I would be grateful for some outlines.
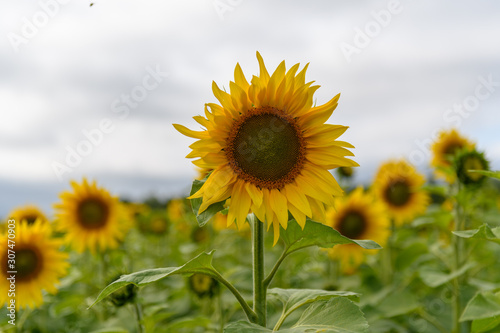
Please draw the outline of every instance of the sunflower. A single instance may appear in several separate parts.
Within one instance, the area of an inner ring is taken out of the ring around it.
[[[386,242],[389,235],[389,220],[384,207],[372,194],[365,193],[362,187],[358,187],[346,197],[336,199],[335,208],[331,207],[326,212],[327,224],[345,236],[352,239],[371,239],[383,246]],[[371,252],[353,244],[345,244],[343,245],[337,245],[328,250],[331,258],[340,260],[342,271],[348,274],[352,274],[356,268],[364,261],[365,255]]]
[[[189,277],[188,282],[189,288],[200,298],[208,297],[211,298],[218,293],[219,289],[219,282],[210,276],[200,273],[195,273]]]
[[[464,148],[474,149],[475,144],[459,134],[457,130],[452,129],[450,130],[440,132],[438,138],[432,146],[433,157],[431,163],[432,166],[436,168],[436,176],[446,180],[450,183],[455,182],[455,176],[452,171],[446,172],[452,165],[452,159],[458,151]]]
[[[398,161],[390,161],[382,165],[377,172],[373,185],[373,189],[377,196],[385,206],[389,214],[394,220],[398,226],[419,214],[424,213],[430,201],[429,195],[420,188],[425,183],[425,178],[417,172],[415,168],[402,159]]]
[[[27,307],[37,307],[43,303],[42,289],[54,295],[57,291],[56,285],[59,283],[59,279],[65,275],[69,264],[66,261],[68,254],[58,251],[63,242],[57,239],[51,238],[51,230],[48,223],[44,223],[39,219],[31,225],[24,223],[16,224],[15,253],[15,263],[12,262],[8,256],[8,242],[7,234],[2,236],[0,243],[3,250],[0,256],[0,264],[2,268],[0,275],[0,305],[10,301],[8,297],[11,281],[6,279],[12,276],[10,271],[18,271],[15,275],[15,300],[16,310]]]
[[[201,131],[195,131],[174,123],[175,128],[183,134],[198,140],[189,147],[193,150],[187,157],[197,159],[193,162],[196,166],[213,170],[201,188],[189,198],[203,198],[198,214],[205,211],[211,204],[233,198],[228,213],[228,226],[236,221],[237,227],[243,226],[248,213],[253,212],[260,221],[267,221],[267,228],[274,227],[274,243],[278,241],[280,224],[286,230],[289,211],[303,228],[308,216],[318,221],[324,221],[325,205],[332,205],[335,197],[343,195],[343,191],[328,170],[342,166],[359,166],[356,162],[344,157],[354,155],[347,148],[354,148],[351,144],[336,139],[347,130],[346,126],[324,124],[336,107],[340,94],[323,105],[313,107],[313,94],[320,87],[304,80],[308,64],[297,74],[299,64],[294,65],[286,72],[285,61],[281,62],[273,74],[269,75],[262,58],[257,51],[260,73],[248,83],[238,63],[235,69],[235,81],[229,83],[230,93],[222,91],[214,81],[211,89],[221,105],[211,103],[205,104],[205,117],[197,116],[193,119],[205,128]]]
[[[27,206],[18,207],[10,212],[9,219],[12,219],[18,222],[26,221],[27,224],[32,225],[38,219],[43,223],[49,222],[44,213],[35,205],[25,205]]]
[[[56,225],[59,230],[66,233],[65,237],[67,242],[78,252],[83,252],[88,248],[93,254],[97,250],[101,251],[118,247],[119,243],[124,237],[131,225],[130,219],[126,218],[125,210],[119,202],[117,197],[113,197],[108,191],[102,188],[98,188],[95,181],[90,183],[84,178],[82,183],[71,182],[73,192],[63,192],[60,196],[62,202],[55,205],[56,211]]]
[[[469,150],[465,149],[460,151],[456,157],[454,163],[456,174],[459,181],[463,184],[469,186],[479,186],[485,181],[487,177],[480,173],[475,172],[471,172],[468,170],[489,170],[489,164],[488,160],[484,157],[484,153],[481,153],[475,150]]]

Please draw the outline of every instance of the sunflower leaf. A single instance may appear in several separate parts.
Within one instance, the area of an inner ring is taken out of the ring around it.
[[[283,311],[279,321],[279,327],[291,313],[303,306],[318,301],[327,301],[332,298],[339,297],[346,297],[357,302],[359,299],[359,294],[353,292],[343,291],[330,291],[310,289],[289,289],[273,288],[268,291],[269,296],[279,299],[283,304]]]
[[[280,330],[280,332],[287,333],[319,332],[330,333],[353,332],[368,332],[368,324],[361,310],[351,301],[344,297],[337,297],[326,301],[314,302],[305,310],[298,322],[289,329]]]
[[[489,318],[496,317],[500,316],[500,292],[496,294],[490,291],[488,292],[480,292],[475,295],[468,303],[465,308],[460,318],[460,321],[464,321]]]
[[[500,171],[496,171],[478,170],[468,170],[468,172],[479,173],[488,177],[498,179],[500,180]]]
[[[203,201],[203,198],[196,198],[194,199],[190,199],[193,212],[195,215],[198,223],[200,227],[205,226],[216,213],[224,210],[224,201],[218,202],[211,205],[205,210],[199,214],[199,209]],[[202,187],[205,182],[207,178],[200,180],[194,180],[192,184],[190,195],[192,195],[198,191]]]
[[[155,282],[171,275],[178,274],[190,275],[196,273],[203,273],[212,276],[217,273],[212,265],[213,251],[206,253],[202,253],[189,261],[182,266],[178,267],[158,268],[145,270],[121,276],[120,278],[113,282],[103,289],[94,302],[89,308],[91,307],[115,291],[130,284],[133,284],[137,286],[143,286],[153,282]]]
[[[476,229],[461,231],[453,231],[454,235],[464,238],[476,239],[481,240],[488,240],[500,244],[500,227],[490,228],[488,224],[483,224],[480,228]]]
[[[250,333],[269,333],[273,332],[292,333],[317,332],[330,333],[340,333],[355,332],[364,333],[368,332],[368,324],[364,316],[359,307],[349,300],[343,297],[338,297],[325,301],[320,301],[312,303],[304,312],[297,323],[290,328],[272,330],[258,325],[243,321],[233,322],[226,326],[224,330],[225,333],[237,333],[241,332]]]
[[[236,321],[238,322],[233,322],[229,324],[225,327],[223,332],[226,333],[239,333],[243,332],[248,333],[269,333],[273,332],[273,331],[265,327],[246,321]]]
[[[324,248],[330,248],[335,245],[344,244],[356,244],[366,249],[379,249],[382,247],[375,242],[370,240],[354,240],[347,238],[331,227],[308,219],[303,230],[295,220],[289,220],[287,230],[281,228],[280,235],[287,247],[287,252],[290,253],[309,246],[318,246]]]

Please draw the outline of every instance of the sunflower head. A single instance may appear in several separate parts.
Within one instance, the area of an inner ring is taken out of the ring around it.
[[[235,69],[235,79],[229,85],[230,93],[219,88],[215,82],[212,86],[213,92],[220,104],[208,103],[205,107],[205,116],[197,116],[193,119],[203,127],[202,131],[195,131],[174,123],[175,128],[185,135],[198,140],[189,147],[193,150],[187,157],[196,159],[193,163],[198,167],[213,170],[200,189],[189,198],[203,198],[198,214],[204,211],[211,205],[231,198],[228,214],[228,227],[235,222],[239,227],[244,225],[247,214],[253,212],[260,221],[267,221],[268,229],[273,226],[275,244],[279,236],[280,226],[286,229],[289,211],[303,228],[307,216],[319,221],[325,221],[325,205],[332,205],[335,197],[344,193],[328,170],[343,166],[359,166],[345,156],[354,156],[347,148],[354,148],[349,143],[336,140],[348,127],[337,125],[325,124],[337,105],[339,94],[323,105],[313,107],[313,94],[320,87],[305,80],[307,65],[299,72],[299,64],[294,65],[287,72],[284,60],[270,76],[261,57],[257,52],[260,69],[260,76],[254,76],[249,84],[239,65]]]
[[[121,307],[128,303],[130,303],[134,302],[136,295],[137,295],[138,287],[133,284],[130,284],[114,292],[110,295],[110,301],[117,307]],[[113,279],[107,284],[109,284],[115,281],[120,278],[121,274],[119,274]]]
[[[166,212],[162,209],[150,209],[147,213],[141,214],[137,217],[138,226],[140,231],[145,234],[150,234],[160,236],[166,234],[168,230],[169,225]]]
[[[37,206],[33,205],[25,205],[27,206],[18,207],[11,211],[9,215],[9,219],[13,219],[17,222],[24,222],[30,225],[34,224],[36,220],[40,220],[43,224],[49,222],[46,216]]]
[[[489,170],[489,161],[484,157],[484,153],[480,152],[476,150],[468,150],[466,149],[459,152],[454,160],[454,164],[457,177],[460,182],[461,183],[467,186],[479,186],[485,181],[487,177],[480,173],[474,172],[470,172],[470,170],[481,170],[485,171]]]
[[[67,262],[68,254],[58,251],[62,244],[60,240],[51,237],[51,230],[48,223],[44,223],[38,219],[32,224],[24,223],[16,224],[15,255],[15,264],[9,259],[7,251],[3,251],[0,255],[0,303],[2,304],[8,301],[10,282],[7,278],[11,276],[8,271],[17,271],[15,282],[16,288],[16,309],[28,307],[37,307],[43,303],[42,289],[53,294],[57,292],[56,286],[59,282],[59,279],[65,275],[69,266]],[[7,249],[8,241],[7,234],[1,237],[0,243],[3,249]]]
[[[211,298],[218,293],[219,289],[219,285],[218,281],[211,277],[207,275],[199,273],[195,273],[188,278],[188,283],[190,290],[200,298],[208,297]]]
[[[387,215],[383,206],[372,194],[364,192],[363,188],[359,187],[345,197],[336,199],[335,209],[332,207],[327,210],[326,216],[328,225],[335,229],[344,236],[353,239],[371,239],[383,246],[385,244],[389,234],[389,220]],[[334,259],[340,260],[342,272],[350,274],[354,272],[357,267],[364,261],[365,254],[371,252],[353,244],[347,244],[343,245],[337,245],[329,250],[329,255]]]
[[[412,219],[417,215],[425,212],[427,206],[430,201],[428,194],[422,190],[422,186],[425,182],[423,175],[419,174],[415,168],[402,159],[398,161],[390,161],[382,165],[377,172],[373,185],[373,189],[378,198],[384,205],[389,214],[397,224],[401,224]]]
[[[64,192],[60,196],[61,202],[55,205],[56,211],[56,226],[60,231],[64,232],[66,241],[78,252],[82,252],[88,249],[93,253],[106,250],[116,248],[124,237],[126,233],[131,226],[131,221],[127,217],[125,209],[119,202],[117,197],[113,197],[106,189],[97,187],[96,181],[90,183],[84,178],[82,183],[70,182],[73,190]]]
[[[475,144],[464,137],[455,129],[445,131],[445,129],[438,134],[438,139],[433,143],[432,150],[433,155],[431,165],[436,168],[436,177],[442,178],[451,183],[455,181],[455,176],[451,169],[453,160],[457,152],[464,148],[471,149],[475,148]]]
[[[339,176],[339,177],[343,178],[348,179],[352,178],[354,173],[354,169],[351,167],[340,167],[336,169]]]

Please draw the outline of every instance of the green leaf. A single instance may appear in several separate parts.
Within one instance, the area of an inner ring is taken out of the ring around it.
[[[472,172],[479,173],[483,175],[487,176],[491,178],[499,179],[500,181],[500,171],[496,171],[478,170],[468,170],[468,172]]]
[[[268,295],[273,296],[278,299],[283,303],[283,311],[277,325],[279,327],[290,314],[302,306],[318,301],[326,301],[332,298],[339,297],[346,297],[352,300],[359,301],[359,294],[353,292],[343,291],[330,291],[311,289],[287,289],[275,288],[268,291]]]
[[[359,294],[357,293],[346,291],[330,291],[315,289],[290,289],[274,288],[268,290],[268,295],[272,296],[278,299],[283,303],[284,307],[284,312],[288,312],[291,308],[297,308],[306,304],[322,300],[328,300],[335,297],[346,297],[354,301],[359,301]]]
[[[266,333],[273,332],[273,331],[265,327],[245,321],[237,321],[239,322],[234,322],[227,325],[224,329],[224,333]]]
[[[496,327],[500,324],[500,315],[497,315],[497,316],[489,318],[481,319],[474,320],[472,323],[471,330],[472,333],[480,333],[489,331]]]
[[[202,253],[186,263],[182,266],[178,267],[174,267],[150,269],[137,272],[122,276],[118,279],[103,289],[94,302],[89,308],[90,308],[103,299],[115,291],[127,285],[132,284],[139,286],[143,286],[162,279],[168,276],[176,274],[187,274],[202,273],[213,276],[216,272],[212,265],[213,251],[206,253]]]
[[[381,312],[384,318],[389,318],[409,313],[420,307],[420,305],[415,295],[407,291],[403,290],[389,294],[388,296],[382,299],[381,303],[377,306],[377,310]]]
[[[276,331],[254,324],[242,321],[229,324],[224,330],[225,333],[268,333],[272,332],[293,333],[313,333],[317,332],[328,333],[364,333],[368,332],[368,324],[364,316],[359,307],[345,297],[336,297],[326,301],[313,302],[304,312],[297,323],[290,328]]]
[[[292,219],[288,222],[288,226],[286,230],[282,228],[280,231],[280,236],[284,241],[287,247],[287,252],[290,253],[309,246],[318,246],[324,248],[330,248],[335,245],[344,244],[356,244],[366,249],[379,249],[382,247],[375,242],[370,240],[352,240],[342,235],[337,231],[329,226],[308,219],[303,230],[296,221]]]
[[[197,198],[193,199],[190,199],[193,212],[195,215],[198,223],[200,227],[205,226],[216,213],[220,211],[224,210],[224,205],[225,201],[218,202],[211,205],[204,211],[202,213],[198,214],[200,207],[202,203],[202,198]],[[194,180],[192,184],[190,195],[192,195],[198,191],[202,187],[205,182],[207,178],[200,180]]]
[[[461,275],[471,268],[476,265],[473,263],[467,263],[460,268],[456,271],[448,273],[446,273],[434,267],[430,266],[425,266],[420,268],[419,273],[420,277],[425,284],[430,287],[433,288],[440,286]]]
[[[465,238],[484,240],[488,240],[500,244],[500,227],[490,228],[488,224],[484,224],[478,229],[469,230],[461,231],[453,231],[453,234],[460,237]]]
[[[289,329],[282,330],[283,333],[322,332],[326,333],[355,332],[359,333],[368,332],[368,324],[361,310],[351,301],[343,297],[336,297],[328,301],[316,302],[312,304],[306,309],[297,323]]]
[[[465,321],[479,319],[484,319],[494,317],[500,315],[500,292],[496,294],[492,292],[480,292],[475,295],[469,302],[466,306],[459,321]]]

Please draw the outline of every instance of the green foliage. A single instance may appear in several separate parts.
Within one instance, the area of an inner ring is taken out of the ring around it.
[[[212,218],[217,212],[224,210],[224,201],[218,202],[211,205],[203,212],[199,213],[199,209],[202,203],[202,198],[191,199],[191,204],[193,212],[195,215],[199,225],[199,227],[205,226]],[[192,195],[198,191],[203,185],[207,179],[200,180],[194,180],[192,184],[190,195]]]
[[[368,324],[361,310],[351,301],[344,297],[336,297],[326,301],[318,301],[313,303],[305,310],[300,318],[292,327],[278,330],[273,330],[246,322],[241,321],[229,324],[224,330],[225,333],[238,333],[242,332],[255,333],[267,333],[271,332],[296,333],[314,332],[335,333],[350,333],[354,332],[361,333],[368,332]]]
[[[303,230],[295,220],[290,220],[288,223],[287,229],[281,229],[280,236],[286,244],[287,253],[291,253],[300,249],[312,246],[318,246],[324,248],[330,248],[336,245],[343,244],[356,244],[366,249],[380,249],[381,247],[376,242],[369,240],[352,240],[342,235],[336,230],[326,225],[308,219]]]
[[[180,267],[174,267],[150,269],[137,272],[122,276],[117,280],[107,286],[98,296],[96,300],[92,303],[91,307],[115,291],[130,284],[134,284],[138,287],[146,285],[160,280],[166,277],[176,274],[190,275],[196,273],[203,273],[211,276],[218,275],[212,265],[213,251],[209,253],[202,253],[186,263],[186,264]]]
[[[464,238],[480,240],[486,240],[494,242],[500,244],[500,227],[492,228],[488,224],[483,224],[480,228],[471,230],[459,231],[454,231],[453,234],[460,237]]]

